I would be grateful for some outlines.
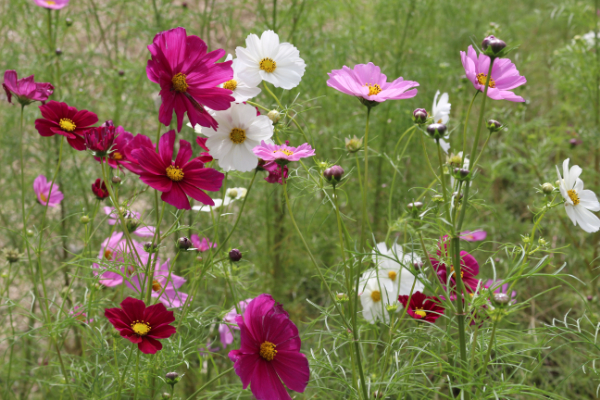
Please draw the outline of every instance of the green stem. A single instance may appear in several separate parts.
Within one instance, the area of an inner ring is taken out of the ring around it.
[[[134,400],[137,400],[138,398],[139,382],[139,363],[140,355],[141,351],[138,351],[137,354],[136,366],[135,379],[135,385]]]
[[[455,305],[457,311],[456,313],[458,325],[459,343],[461,362],[461,369],[460,374],[463,385],[462,389],[466,400],[470,400],[470,391],[467,386],[468,384],[468,362],[466,350],[465,319],[465,315],[463,305],[463,293],[465,293],[462,277],[462,272],[460,258],[460,240],[458,236],[453,236],[451,239],[451,247],[452,263],[454,267],[455,278],[457,289]]]
[[[465,120],[464,124],[463,137],[462,161],[461,166],[461,168],[464,164],[465,157],[466,155],[467,137],[468,123],[470,116],[471,110],[473,106],[475,100],[477,96],[480,92],[481,91],[477,90],[470,103],[467,111]]]
[[[394,189],[395,182],[398,170],[395,166],[391,183],[388,204],[388,223],[390,223],[392,219],[392,205]],[[397,150],[401,142],[405,135],[415,129],[417,125],[413,125],[412,127],[407,129],[400,137],[395,147],[392,155],[392,159],[395,159],[397,152]],[[414,133],[408,139],[398,160],[402,160],[402,158],[411,140]],[[389,236],[389,229],[386,238],[386,243]]]
[[[286,111],[286,116],[292,120],[292,121],[301,133],[306,141],[308,143],[312,145],[311,141],[308,138],[308,137],[304,131],[294,117],[290,116]],[[266,82],[263,81],[263,86],[268,93],[272,96],[283,112],[285,109],[282,104],[278,98],[269,88]]]
[[[470,156],[471,159],[475,155],[478,147],[485,109],[486,102],[487,98],[487,94],[491,77],[492,70],[495,59],[491,57],[490,63],[483,94],[484,94],[481,107],[480,112],[477,129]],[[476,162],[469,166],[471,171],[475,171]],[[463,152],[463,161],[466,155]]]
[[[440,177],[443,195],[445,210],[446,208],[446,213],[451,223],[452,221],[452,215],[450,212],[448,200],[448,195],[446,187],[446,180],[444,174],[444,166],[441,147],[439,139],[436,140],[438,159],[439,164],[440,168]]]
[[[441,181],[434,169],[430,161],[427,151],[425,141],[425,139],[423,135],[421,135],[422,149],[423,147],[424,154],[424,158],[425,158],[430,169],[430,170],[436,179],[437,181],[441,183]]]
[[[219,379],[223,376],[229,373],[235,369],[233,367],[224,371],[206,383],[190,396],[186,400],[191,400],[198,394],[215,381]]]
[[[363,184],[361,189],[362,195],[362,216],[361,229],[360,244],[362,250],[365,246],[366,235],[367,213],[367,201],[368,179],[368,145],[369,123],[371,107],[367,107],[367,113],[365,129],[364,144],[364,175]]]
[[[491,335],[487,353],[481,370],[484,377],[486,374],[487,366],[489,362],[491,355],[493,344],[495,338],[496,330],[498,322],[498,318],[495,318],[494,321]],[[509,293],[511,292],[506,292]]]

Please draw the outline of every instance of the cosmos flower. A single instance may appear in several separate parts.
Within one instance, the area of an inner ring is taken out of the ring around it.
[[[132,231],[130,228],[129,232],[134,234],[140,237],[153,237],[156,229],[152,226],[144,226],[141,222],[141,214],[138,212],[123,209],[123,216],[126,222],[129,220],[133,220],[137,222],[137,226]],[[120,219],[117,213],[117,210],[113,207],[104,207],[103,209],[104,213],[108,216],[108,224],[113,225],[120,224]]]
[[[461,275],[466,291],[470,292],[474,292],[476,291],[480,281],[476,277],[479,272],[479,266],[477,260],[472,255],[465,251],[461,251],[460,254]],[[453,288],[456,287],[455,272],[454,268],[452,265],[449,270],[446,264],[442,261],[432,257],[430,259],[433,267],[437,274],[442,285],[446,285],[449,277],[450,284]],[[441,257],[441,250],[437,250],[438,257]],[[444,243],[444,249],[446,246]]]
[[[79,305],[75,305],[73,309],[69,312],[69,316],[77,320],[78,321],[87,324],[93,323],[94,319],[88,319],[83,306]]]
[[[170,258],[165,263],[161,265],[160,261],[156,259],[156,266],[152,281],[152,290],[151,297],[156,298],[167,307],[176,308],[182,307],[189,295],[178,290],[186,282],[185,278],[175,275],[170,269]],[[139,272],[131,276],[129,280],[125,282],[128,287],[140,293],[142,287],[141,282],[147,283],[147,276],[143,273]]]
[[[395,303],[397,297],[395,297],[396,289],[392,280],[378,276],[376,269],[370,269],[364,272],[359,282],[359,295],[363,311],[363,317],[371,323],[381,320],[385,322],[389,322],[389,316],[387,307]]]
[[[408,314],[413,318],[433,323],[444,313],[444,307],[441,306],[438,298],[434,296],[427,296],[418,290],[412,296],[400,295],[398,299],[406,309]],[[410,303],[408,302],[410,296]]]
[[[386,75],[382,74],[380,68],[370,62],[367,64],[358,64],[352,69],[346,66],[339,70],[334,70],[328,73],[329,77],[327,85],[343,93],[354,96],[372,103],[366,103],[366,105],[383,102],[387,100],[398,100],[411,98],[417,96],[417,89],[413,89],[419,86],[419,83],[412,81],[405,81],[401,76],[392,82],[388,83]]]
[[[508,283],[505,283],[501,280],[487,280],[482,288],[489,289],[494,293],[503,293],[508,294],[508,290],[510,286]],[[516,303],[517,292],[513,290],[510,294],[510,303],[512,304]]]
[[[218,191],[221,187],[225,175],[213,169],[204,168],[204,164],[197,159],[190,160],[192,153],[191,143],[180,139],[180,148],[175,160],[173,162],[173,153],[176,133],[173,129],[161,136],[159,143],[159,153],[146,147],[142,147],[133,152],[144,171],[139,175],[142,181],[155,189],[162,192],[161,199],[179,209],[191,209],[187,195],[206,205],[214,205],[213,200],[201,190]]]
[[[234,363],[235,372],[240,378],[245,389],[250,385],[252,393],[258,400],[292,400],[287,392],[285,386],[294,391],[303,393],[307,385],[310,377],[308,359],[300,352],[301,342],[296,325],[291,321],[288,314],[278,302],[277,304],[269,294],[262,294],[251,301],[247,306],[243,316],[237,316],[235,320],[240,329],[241,343],[240,349],[230,351],[229,357]]]
[[[250,34],[246,39],[246,48],[240,47],[236,47],[236,56],[239,61],[239,70],[237,71],[238,77],[248,85],[252,87],[258,86],[263,80],[272,84],[276,87],[280,87],[288,90],[298,86],[305,71],[306,65],[303,59],[300,57],[298,49],[289,43],[280,43],[278,35],[272,31],[268,30],[263,32],[260,38],[254,34]]]
[[[172,311],[168,311],[162,303],[160,303],[147,307],[143,301],[128,297],[120,304],[121,308],[113,308],[105,310],[105,316],[119,332],[121,336],[138,345],[138,349],[145,354],[153,354],[162,349],[162,344],[156,339],[165,339],[176,333],[176,328],[170,325],[175,319]]]
[[[125,150],[130,144],[133,141],[134,137],[131,133],[126,131],[122,126],[117,126],[115,129],[115,137],[109,153],[104,156],[104,161],[113,168],[120,168],[123,166],[127,168],[128,160],[125,153]],[[98,162],[102,162],[100,157],[94,157]],[[104,124],[108,123],[112,124],[112,121],[108,121]]]
[[[100,251],[98,256],[99,262],[93,264],[93,274],[96,276],[100,275],[99,283],[109,287],[117,286],[122,284],[124,280],[123,275],[131,275],[136,272],[140,265],[147,265],[149,255],[144,249],[143,245],[133,240],[132,241],[134,252],[125,239],[124,240],[122,231],[112,234],[109,238],[105,239],[101,245]]]
[[[448,93],[443,93],[438,102],[438,97],[440,93],[439,89],[435,95],[432,107],[432,116],[434,123],[447,124],[451,108],[451,104],[449,102],[449,98]],[[440,145],[444,152],[447,154],[450,147],[449,143],[442,139],[440,139]]]
[[[109,197],[110,196],[109,192],[105,183],[101,178],[97,178],[95,182],[91,185],[92,190],[94,194],[98,200],[104,200],[104,199]]]
[[[33,75],[19,80],[16,71],[12,70],[7,70],[4,74],[4,80],[2,85],[6,93],[8,102],[11,103],[12,95],[16,96],[18,102],[22,105],[27,105],[35,101],[39,101],[44,103],[53,92],[54,88],[52,84],[48,83],[36,83]]]
[[[34,0],[37,6],[43,7],[48,9],[59,10],[65,7],[69,4],[69,0]]]
[[[283,180],[288,178],[289,172],[288,166],[286,165],[281,166],[274,161],[271,161],[265,164],[261,167],[269,173],[265,180],[270,183],[274,183],[283,184]]]
[[[57,134],[65,136],[70,146],[79,151],[86,150],[83,134],[88,130],[90,126],[98,122],[98,118],[96,114],[86,110],[78,110],[62,102],[51,101],[39,107],[43,118],[36,119],[35,126],[41,136],[48,137]]]
[[[260,94],[261,89],[255,86],[257,85],[252,86],[247,84],[244,80],[240,78],[238,72],[242,69],[243,65],[239,59],[232,59],[232,55],[229,53],[225,61],[232,61],[233,77],[232,79],[224,83],[221,87],[232,91],[232,95],[237,103],[242,103]]]
[[[422,291],[424,287],[423,283],[418,280],[415,282],[415,276],[405,267],[422,261],[420,257],[413,253],[404,255],[401,246],[394,244],[389,250],[384,242],[377,244],[377,250],[373,250],[373,262],[376,264],[380,279],[389,279],[393,283],[394,290],[391,295],[395,298],[399,295],[410,295],[414,283],[414,288],[413,292]]]
[[[211,247],[213,248],[217,248],[217,244],[215,243],[211,243],[211,242],[208,238],[204,237],[203,237],[201,241],[199,237],[197,234],[192,234],[190,238],[192,242],[194,248],[196,248],[199,252],[203,252],[208,251]]]
[[[563,176],[562,178],[557,166],[557,171],[559,183],[559,189],[561,194],[565,201],[564,206],[567,214],[575,226],[578,225],[585,231],[589,233],[595,232],[600,229],[600,219],[591,211],[600,211],[600,205],[595,193],[590,190],[583,190],[584,186],[583,182],[579,177],[583,170],[579,166],[575,165],[569,169],[569,158],[563,162]]]
[[[207,44],[198,37],[193,35],[188,36],[184,28],[179,27],[157,34],[154,38],[153,43],[147,47],[151,54],[151,58],[147,64],[146,72],[149,80],[160,85],[161,89],[160,94],[162,101],[159,112],[159,121],[166,126],[170,125],[174,110],[177,118],[177,132],[181,131],[185,112],[193,126],[197,124],[207,127],[217,128],[217,123],[207,111],[204,106],[209,107],[214,110],[226,110],[234,100],[230,90],[218,87],[222,83],[229,81],[233,78],[233,70],[230,61],[219,63],[215,62],[223,57],[225,52],[221,49],[207,53]]]
[[[105,157],[111,148],[115,139],[116,130],[111,120],[104,122],[100,127],[91,128],[84,132],[84,139],[86,148],[94,153],[95,156],[100,157]]]
[[[207,142],[208,138],[204,138],[199,136],[196,138],[196,142],[205,152],[200,153],[198,159],[204,163],[207,163],[213,161],[213,157],[209,154],[209,149],[206,145],[206,140]]]
[[[44,175],[40,175],[33,181],[33,188],[36,195],[40,204],[50,207],[57,207],[64,198],[63,193],[59,191],[59,185],[56,184],[52,185],[52,181],[48,181]],[[52,191],[50,194],[50,189],[52,186]]]
[[[257,166],[258,160],[257,156],[253,153],[253,149],[261,144],[261,142],[272,143],[271,138],[273,134],[273,122],[265,115],[256,116],[256,109],[252,105],[234,103],[228,110],[215,112],[214,117],[218,124],[218,129],[204,129],[203,133],[208,137],[206,144],[212,157],[217,160],[220,167],[225,171],[236,170],[242,172],[247,172],[252,170]]]
[[[487,236],[487,232],[483,230],[478,230],[474,231],[466,231],[460,232],[460,239],[467,241],[473,242],[476,241],[481,241],[485,240]]]
[[[119,165],[123,166],[135,174],[140,175],[144,170],[140,165],[137,154],[133,153],[142,148],[147,148],[151,151],[155,151],[156,147],[150,138],[142,134],[138,134],[130,140],[127,139],[128,135],[128,132],[124,132],[125,137],[122,142],[117,138],[116,143],[115,152],[110,154],[114,158],[116,154],[116,159],[120,154],[123,158],[123,160],[117,160]],[[110,157],[109,159],[109,165],[110,163]]]
[[[220,340],[224,348],[225,348],[234,341],[233,330],[240,330],[236,322],[236,318],[239,316],[243,316],[245,310],[247,306],[253,299],[246,299],[238,303],[238,307],[241,314],[237,313],[236,307],[233,307],[223,318],[223,323],[219,324],[218,330],[220,335]]]
[[[280,165],[284,165],[290,162],[297,161],[303,158],[310,157],[315,155],[315,151],[307,142],[297,147],[293,147],[289,146],[289,141],[282,145],[267,143],[263,140],[260,145],[254,148],[253,151],[257,156],[267,162],[274,161]]]
[[[516,102],[523,102],[526,100],[510,91],[528,82],[526,78],[519,75],[519,72],[509,58],[499,58],[494,61],[487,96],[495,100],[506,100]],[[461,52],[462,63],[467,77],[476,89],[483,92],[487,78],[490,62],[490,58],[482,53],[478,55],[471,45],[467,53]]]

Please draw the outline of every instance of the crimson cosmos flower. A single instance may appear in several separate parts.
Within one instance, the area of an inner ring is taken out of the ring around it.
[[[137,155],[133,154],[135,151],[145,147],[154,152],[156,147],[150,138],[142,134],[138,134],[134,137],[126,131],[124,141],[120,142],[117,139],[116,149],[126,162],[118,162],[130,171],[136,174],[141,174],[144,170],[140,165]],[[127,134],[131,135],[132,139],[127,141]]]
[[[300,352],[301,342],[296,325],[290,320],[288,314],[278,302],[277,304],[269,294],[262,294],[251,301],[248,305],[243,316],[237,316],[235,320],[240,329],[241,337],[240,349],[230,351],[229,356],[234,363],[235,372],[241,379],[244,389],[250,384],[252,393],[258,400],[292,400],[282,383],[295,392],[304,392],[310,377],[309,365],[305,355]]]
[[[4,80],[2,85],[6,93],[8,101],[10,104],[13,93],[17,98],[18,102],[23,105],[27,105],[35,101],[39,101],[44,103],[53,92],[54,88],[52,84],[48,83],[36,83],[34,80],[34,75],[18,80],[17,72],[13,70],[6,70],[4,76]]]
[[[121,308],[113,308],[105,310],[105,316],[119,332],[121,336],[138,345],[138,349],[143,353],[148,354],[153,354],[162,349],[162,344],[157,339],[164,339],[168,338],[176,332],[176,328],[168,324],[175,321],[174,314],[172,311],[168,311],[164,305],[160,303],[147,307],[143,301],[128,297],[120,304]]]
[[[98,200],[103,200],[108,197],[109,197],[109,193],[107,188],[105,182],[103,182],[101,178],[99,178],[91,185],[93,193],[94,193]]]
[[[111,148],[115,139],[116,130],[111,120],[104,122],[100,127],[89,128],[84,134],[85,145],[87,149],[93,151],[95,156],[102,157],[106,156],[108,152]]]
[[[104,160],[107,164],[113,168],[119,168],[126,165],[128,161],[124,153],[124,150],[134,138],[132,134],[128,132],[121,126],[117,126],[115,129],[115,136],[110,153],[105,155]],[[102,162],[100,157],[94,157],[98,162]]]
[[[186,194],[206,205],[214,205],[214,201],[205,193],[201,190],[218,191],[221,187],[225,175],[211,168],[204,168],[204,164],[197,158],[188,161],[193,154],[191,144],[184,140],[180,140],[179,151],[174,162],[172,158],[176,134],[173,129],[161,136],[159,143],[159,154],[145,146],[132,152],[137,158],[143,171],[140,175],[140,179],[154,189],[163,192],[161,199],[179,209],[192,209]]]
[[[233,79],[232,61],[215,63],[225,55],[225,50],[221,49],[207,53],[207,44],[198,37],[193,35],[188,36],[184,28],[179,27],[159,33],[155,36],[152,44],[147,47],[153,57],[148,61],[146,71],[149,80],[161,86],[160,94],[162,101],[159,112],[159,121],[167,127],[171,122],[174,109],[177,119],[177,132],[181,131],[184,115],[187,111],[191,126],[199,125],[216,129],[218,125],[216,121],[206,110],[205,106],[215,110],[226,110],[235,99],[231,96],[232,91],[216,86]]]
[[[39,107],[43,118],[35,120],[35,127],[42,136],[48,137],[57,134],[65,136],[70,144],[75,150],[82,151],[86,149],[83,133],[88,130],[90,126],[98,122],[98,118],[95,113],[85,110],[78,110],[62,102],[51,101],[46,104]]]
[[[209,154],[209,149],[206,145],[206,141],[209,139],[206,137],[202,137],[198,136],[196,139],[197,144],[203,149],[207,152],[200,153],[199,159],[204,163],[209,163],[207,162],[213,161],[213,157]]]
[[[412,294],[412,296],[400,295],[398,299],[406,309],[407,313],[413,318],[423,320],[434,323],[444,312],[444,307],[441,306],[438,298],[434,296],[427,296],[421,292],[417,291]],[[410,304],[408,302],[410,296]]]
[[[465,251],[461,251],[460,254],[461,275],[466,291],[472,292],[476,292],[480,280],[476,278],[479,272],[479,266],[477,260],[472,255]],[[446,285],[448,281],[448,276],[450,273],[450,283],[452,287],[456,287],[455,272],[453,265],[449,271],[445,263],[442,261],[432,257],[430,259],[433,267],[437,274],[442,285]],[[437,250],[438,257],[441,257],[441,250]],[[445,243],[444,246],[446,248]]]

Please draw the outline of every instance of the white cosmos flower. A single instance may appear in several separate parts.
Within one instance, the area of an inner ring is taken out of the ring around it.
[[[240,47],[236,47],[236,55],[239,61],[240,68],[237,72],[239,77],[250,86],[258,86],[262,80],[266,81],[272,84],[276,87],[280,87],[284,89],[291,89],[298,86],[305,71],[306,65],[303,59],[300,58],[298,49],[289,43],[280,43],[278,35],[270,30],[262,33],[261,38],[254,34],[250,34],[246,39],[246,48]]]
[[[451,108],[451,104],[449,102],[449,97],[448,93],[443,93],[438,102],[438,97],[440,93],[439,89],[435,95],[432,107],[432,117],[435,123],[447,124]],[[451,145],[442,139],[440,141],[440,145],[443,151],[447,154]]]
[[[569,169],[569,158],[563,162],[563,175],[562,179],[559,170],[556,166],[559,180],[559,189],[565,201],[565,210],[574,225],[578,225],[585,231],[589,233],[595,232],[600,229],[600,219],[590,211],[600,211],[600,204],[594,192],[590,190],[583,190],[584,185],[583,182],[579,177],[583,170],[579,166],[575,165]]]
[[[225,200],[218,198],[213,199],[214,205],[212,206],[208,205],[204,205],[200,206],[200,205],[192,207],[192,210],[206,212],[217,211],[222,207],[229,205],[232,201],[231,197],[225,196]]]
[[[240,78],[238,72],[242,67],[242,65],[239,59],[233,59],[232,65],[233,73],[233,78],[219,86],[232,91],[232,95],[237,103],[244,102],[258,95],[262,90],[255,85],[253,86],[247,84],[244,80]],[[229,53],[225,61],[229,61],[232,60],[232,55]]]
[[[377,250],[373,250],[373,260],[377,267],[378,273],[381,279],[389,279],[392,283],[394,289],[393,298],[397,299],[399,295],[410,295],[412,288],[412,292],[423,291],[424,285],[406,268],[415,263],[421,263],[421,258],[414,253],[403,254],[402,246],[395,244],[388,250],[386,244],[382,242],[377,244]]]
[[[246,196],[247,192],[247,188],[237,187],[235,188],[230,188],[226,190],[226,197],[230,198],[231,202],[242,199]]]
[[[210,149],[209,154],[218,161],[219,166],[225,171],[235,170],[245,172],[253,170],[258,165],[258,157],[253,153],[253,148],[260,145],[263,140],[268,143],[272,143],[271,138],[273,134],[273,122],[265,115],[256,116],[256,108],[250,105],[232,103],[229,109],[222,111],[215,111],[214,117],[218,124],[217,130],[206,128],[202,130],[203,134],[208,137],[205,145]]]
[[[363,309],[363,317],[372,324],[379,319],[387,323],[389,320],[389,314],[387,310],[387,306],[392,305],[397,305],[397,297],[394,298],[395,289],[391,280],[379,277],[375,269],[369,269],[364,273],[359,282],[359,291],[362,291],[359,295]]]

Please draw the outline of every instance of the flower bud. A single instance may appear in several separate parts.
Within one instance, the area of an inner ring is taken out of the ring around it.
[[[337,293],[336,296],[337,301],[340,302],[345,302],[349,301],[349,300],[348,296],[344,293]]]
[[[242,254],[240,250],[238,249],[232,249],[229,253],[229,257],[232,262],[237,262],[241,260],[242,258]]]
[[[182,2],[182,8],[187,9],[188,7],[188,3],[186,2]]]
[[[468,178],[470,172],[468,169],[460,168],[454,168],[453,172],[453,176],[457,179],[462,180],[464,180]]]
[[[486,126],[490,133],[495,133],[501,131],[504,127],[504,125],[496,120],[491,119],[487,121]]]
[[[94,153],[95,156],[102,157],[107,156],[107,155],[113,144],[116,136],[116,129],[112,121],[108,120],[99,127],[91,128],[84,132],[84,137],[86,148]]]
[[[124,70],[119,70],[118,73],[119,76],[124,76],[125,72]]]
[[[61,56],[63,52],[62,51],[60,48],[58,48],[55,50],[55,54],[58,56]]]
[[[407,207],[410,210],[417,210],[422,208],[423,207],[423,203],[421,202],[412,202],[408,204]]]
[[[416,271],[418,271],[422,270],[422,269],[424,265],[422,262],[414,262],[413,265]]]
[[[278,122],[279,122],[281,114],[276,110],[270,110],[267,115],[270,120],[275,124]]]
[[[162,399],[165,400],[171,399],[171,395],[169,393],[165,392],[162,395]]]
[[[430,136],[434,139],[438,140],[443,138],[447,130],[447,129],[446,125],[438,123],[434,123],[427,126],[427,131]]]
[[[413,111],[413,122],[416,124],[421,125],[426,123],[428,116],[428,114],[426,110],[422,108],[418,108]]]
[[[463,193],[453,192],[452,196],[457,199],[460,200],[463,198]]]
[[[88,224],[90,221],[90,220],[89,216],[85,215],[84,215],[80,217],[80,223],[86,225],[84,224]]]
[[[487,37],[482,41],[482,49],[484,54],[490,57],[495,58],[505,54],[504,50],[506,47],[506,43],[492,35],[491,35]]]
[[[362,149],[363,141],[362,137],[361,139],[360,139],[355,136],[352,138],[346,138],[345,141],[345,145],[348,152],[353,153],[357,152]]]
[[[154,242],[149,241],[147,243],[146,241],[143,245],[144,250],[148,253],[153,253],[157,250],[157,246],[152,243]]]
[[[238,192],[237,189],[233,188],[227,190],[226,195],[231,198],[236,198],[238,196]]]
[[[192,247],[192,243],[190,239],[184,236],[184,237],[179,238],[177,242],[177,247],[181,250],[186,250]]]
[[[108,197],[109,197],[109,193],[106,184],[99,177],[92,185],[92,190],[98,200],[103,200]]]
[[[555,189],[553,185],[550,183],[547,182],[542,185],[542,189],[543,193],[547,194],[551,194],[554,190]]]
[[[172,386],[173,386],[178,383],[181,378],[177,372],[170,372],[165,375],[166,381],[166,383]]]
[[[504,305],[508,304],[510,300],[508,294],[500,292],[498,293],[494,293],[493,296],[494,302],[500,305]]]
[[[15,263],[19,261],[21,256],[17,249],[6,249],[4,250],[4,254],[5,256],[7,261],[11,264]]]
[[[73,25],[73,20],[70,18],[66,18],[65,21],[66,26],[69,27]]]
[[[139,219],[135,218],[126,218],[126,224],[128,231],[129,232],[133,232],[140,226],[140,222]]]
[[[335,165],[323,171],[323,175],[327,181],[335,185],[336,184],[340,182],[344,173],[344,171],[342,167],[337,165]]]
[[[588,295],[587,298],[587,299],[590,303],[593,299],[593,296],[592,295]]]
[[[122,181],[122,179],[118,176],[113,176],[111,180],[113,184],[120,184]]]
[[[35,233],[33,230],[29,229],[27,229],[26,232],[27,236],[32,237],[36,234]]]

